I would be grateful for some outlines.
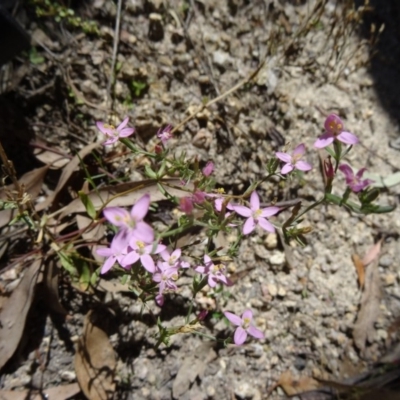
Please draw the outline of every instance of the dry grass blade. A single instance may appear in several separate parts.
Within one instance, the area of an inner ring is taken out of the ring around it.
[[[79,152],[65,167],[61,175],[56,187],[54,191],[44,202],[37,205],[36,210],[40,211],[48,207],[54,200],[56,196],[61,190],[65,185],[72,174],[76,169],[83,158],[89,154],[96,148],[101,145],[98,143],[92,143],[82,148]]]
[[[158,189],[156,180],[146,180],[139,182],[132,182],[103,188],[99,190],[90,192],[88,196],[93,204],[95,209],[98,210],[106,204],[109,206],[116,206],[120,207],[127,206],[131,206],[141,197],[147,193],[151,195],[151,201],[158,201],[163,200],[166,198]],[[74,200],[67,206],[63,209],[60,218],[72,213],[85,212],[85,206],[79,198]],[[186,190],[190,190],[193,186],[187,186],[182,190],[172,187],[168,187],[167,189],[170,194],[174,196],[181,197],[188,195]],[[172,185],[178,185],[180,181],[176,179],[169,179],[160,182]]]
[[[62,400],[66,400],[76,395],[81,391],[79,385],[76,383],[66,385],[62,385],[46,389],[41,393],[34,394],[32,390],[17,391],[7,390],[0,390],[0,400],[43,400],[44,398]]]
[[[17,287],[13,292],[1,311],[0,316],[0,367],[1,369],[12,356],[18,346],[24,330],[26,317],[31,306],[39,273],[42,263],[42,259],[37,259],[32,262],[29,268],[27,268],[21,281]]]
[[[380,278],[378,268],[378,260],[369,265],[366,270],[365,285],[361,300],[361,305],[353,331],[353,338],[356,346],[360,349],[361,353],[365,352],[366,341],[372,341],[375,333],[374,324],[379,314],[379,309],[381,297]]]
[[[365,268],[364,264],[360,258],[357,254],[353,254],[352,256],[352,260],[357,272],[359,285],[361,289],[364,287],[365,279]]]
[[[82,335],[79,340],[74,360],[76,373],[79,384],[86,397],[90,400],[106,400],[111,398],[115,389],[114,377],[114,373],[116,366],[116,358],[108,337],[105,331],[98,326],[96,322],[96,316],[92,310],[86,316]]]
[[[52,310],[63,315],[67,315],[67,312],[60,302],[58,289],[59,283],[59,273],[60,269],[55,259],[52,258],[47,261],[45,270],[44,279],[46,295],[47,303]]]

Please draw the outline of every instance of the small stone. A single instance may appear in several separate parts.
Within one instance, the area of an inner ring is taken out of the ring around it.
[[[395,284],[396,280],[396,275],[391,273],[390,273],[385,276],[385,284],[386,286],[390,286],[394,284]]]
[[[151,393],[149,389],[145,387],[142,387],[141,390],[142,396],[146,398],[150,396],[150,392]]]
[[[214,51],[212,55],[213,57],[213,62],[217,65],[226,69],[227,68],[230,66],[231,62],[231,56],[227,53],[223,51],[219,50],[215,51]]]
[[[277,295],[278,291],[277,286],[273,284],[268,284],[267,287],[269,294],[273,297],[275,297]]]
[[[266,238],[264,242],[265,245],[267,249],[274,249],[276,248],[278,243],[277,234],[275,233],[269,233]]]
[[[262,259],[269,259],[270,257],[270,252],[266,249],[264,245],[260,245],[258,244],[254,246],[254,251],[257,256]]]
[[[206,389],[206,393],[209,398],[213,398],[215,395],[216,391],[214,387],[210,386],[209,385]]]
[[[282,287],[279,287],[278,292],[278,296],[282,297],[286,296],[287,292],[284,287],[280,286]]]
[[[279,359],[278,356],[275,355],[271,357],[270,362],[271,366],[274,366],[278,364],[279,363]]]
[[[156,382],[156,378],[155,374],[152,373],[148,375],[147,378],[148,383],[151,383],[149,384],[154,385]]]
[[[379,265],[382,267],[386,268],[390,267],[393,263],[393,259],[391,255],[389,254],[384,254],[379,260]]]
[[[60,374],[61,379],[68,382],[74,382],[76,379],[76,375],[74,371],[61,371]]]
[[[381,340],[387,340],[388,336],[388,334],[386,330],[382,329],[378,329],[377,332],[377,337]]]
[[[237,381],[234,387],[234,392],[236,396],[240,399],[252,399],[254,395],[254,386],[247,382],[243,382],[239,381],[238,383]]]
[[[278,253],[271,256],[269,260],[269,261],[271,265],[283,265],[285,262],[285,255],[282,251],[282,253]]]

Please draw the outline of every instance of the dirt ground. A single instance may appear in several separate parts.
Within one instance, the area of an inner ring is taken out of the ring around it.
[[[172,150],[216,162],[215,179],[228,193],[242,193],[251,183],[264,177],[267,159],[286,144],[292,147],[302,142],[307,145],[307,159],[315,168],[300,181],[292,180],[281,186],[275,182],[262,183],[260,194],[265,199],[316,201],[324,191],[318,151],[312,148],[328,113],[335,112],[342,117],[348,129],[359,137],[361,144],[354,147],[347,160],[356,169],[367,167],[368,173],[385,178],[399,171],[400,47],[400,7],[395,0],[362,8],[361,2],[344,1],[226,0],[126,0],[121,2],[120,33],[115,59],[116,81],[112,82],[113,47],[116,43],[114,30],[118,14],[118,3],[110,0],[91,0],[70,5],[83,21],[93,20],[99,32],[85,32],[82,25],[73,27],[64,19],[57,23],[54,16],[38,17],[33,3],[18,4],[14,13],[31,36],[34,50],[0,69],[0,139],[19,176],[43,165],[39,151],[49,148],[68,158],[88,144],[104,140],[95,127],[96,121],[129,116],[138,138],[148,149],[155,148],[157,129],[168,124],[176,127],[198,106],[226,92],[261,67],[256,77],[182,126],[169,144]],[[189,400],[274,399],[285,398],[285,384],[269,392],[282,376],[287,378],[286,389],[297,386],[291,377],[302,378],[299,388],[306,390],[314,386],[303,377],[341,381],[367,371],[387,353],[400,358],[395,350],[400,309],[400,209],[389,214],[357,215],[335,206],[323,206],[308,213],[303,225],[312,227],[305,248],[293,242],[289,247],[275,234],[250,235],[242,242],[240,257],[229,266],[233,276],[239,271],[237,283],[217,301],[200,296],[197,304],[212,309],[201,332],[225,338],[233,331],[217,314],[223,309],[240,314],[244,308],[252,308],[257,325],[265,334],[265,341],[250,340],[243,346],[220,346],[196,335],[174,335],[169,346],[154,350],[156,327],[151,317],[160,315],[169,326],[179,325],[188,306],[190,277],[182,282],[176,295],[169,297],[162,309],[143,310],[132,294],[122,290],[91,294],[70,285],[67,274],[60,274],[59,297],[68,314],[66,318],[50,309],[46,292],[34,300],[19,348],[3,369],[0,381],[2,391],[45,390],[77,382],[74,358],[76,344],[89,309],[101,316],[117,359],[113,399],[176,399]],[[375,278],[377,319],[355,335],[355,327],[363,297],[352,255],[364,255],[382,238]],[[118,147],[101,150],[101,159],[117,179],[126,176],[133,181],[144,179],[141,162]],[[23,234],[6,241],[8,247],[2,252],[3,287],[20,277],[23,271],[6,267],[27,249]],[[62,169],[49,170],[38,198],[42,201],[56,188]],[[381,204],[398,205],[400,187],[397,183],[385,189],[377,201]],[[67,204],[78,189],[71,184],[53,208]],[[346,186],[341,176],[334,190],[341,194]],[[60,393],[48,399],[66,399]],[[82,392],[69,398],[84,399]],[[331,399],[315,395],[306,399]],[[112,274],[104,279],[119,282]]]

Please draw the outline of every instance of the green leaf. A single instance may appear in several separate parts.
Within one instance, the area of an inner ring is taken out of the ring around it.
[[[381,175],[374,174],[366,172],[364,175],[364,178],[370,179],[374,181],[371,185],[372,186],[380,188],[385,188],[394,186],[400,183],[400,172],[398,172],[391,174],[386,177],[382,177]]]
[[[76,275],[77,270],[72,259],[63,252],[59,250],[58,254],[60,261],[62,265],[66,270],[68,272],[72,275]]]
[[[32,47],[29,54],[29,58],[30,62],[34,65],[38,65],[44,63],[45,59],[39,54],[38,53],[35,47]]]
[[[95,220],[95,219],[97,215],[95,208],[91,200],[87,194],[82,191],[79,191],[78,194],[85,208],[87,213],[88,213],[89,217]]]

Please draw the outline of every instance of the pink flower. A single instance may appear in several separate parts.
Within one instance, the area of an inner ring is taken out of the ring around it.
[[[140,260],[144,268],[151,273],[154,273],[156,269],[154,261],[151,255],[160,253],[166,249],[166,246],[161,244],[153,244],[147,245],[143,242],[133,237],[130,241],[128,249],[127,254],[123,259],[121,263],[122,267],[128,267],[126,266],[131,265]]]
[[[319,137],[317,141],[314,143],[314,147],[318,148],[322,148],[326,147],[334,142],[334,140],[338,140],[343,143],[351,145],[357,144],[359,141],[357,137],[353,134],[344,130],[342,120],[335,114],[330,114],[326,119],[324,125],[325,129],[325,133]]]
[[[276,152],[276,156],[282,161],[286,163],[281,170],[281,174],[286,174],[290,172],[294,169],[297,169],[303,171],[308,171],[312,169],[312,166],[308,163],[304,161],[300,160],[305,152],[305,148],[304,144],[299,144],[294,150],[291,155],[281,152]]]
[[[356,175],[354,175],[354,173],[352,169],[349,165],[345,164],[341,164],[339,167],[339,170],[344,173],[346,181],[347,184],[352,191],[356,193],[364,189],[369,185],[375,181],[368,179],[361,180],[363,179],[361,179],[366,169],[367,168],[363,168],[358,171]]]
[[[214,169],[214,163],[212,161],[208,161],[204,168],[202,170],[203,175],[207,177],[211,175],[213,173]]]
[[[111,243],[109,248],[98,248],[96,253],[103,257],[107,257],[101,269],[101,275],[109,271],[117,261],[122,265],[122,261],[127,253],[127,246],[125,238],[123,232],[119,231],[114,237]]]
[[[103,145],[109,145],[114,143],[121,137],[128,137],[134,133],[134,128],[127,128],[126,126],[129,120],[129,117],[126,117],[122,122],[116,129],[115,126],[99,121],[96,124],[97,128],[104,134],[110,138],[104,142]]]
[[[191,215],[193,211],[194,205],[193,206],[193,201],[191,197],[185,196],[187,197],[184,197],[180,198],[180,202],[179,209],[183,212],[188,215]]]
[[[206,199],[206,193],[196,189],[192,196],[192,199],[193,203],[198,204],[202,204]]]
[[[250,198],[250,208],[240,205],[234,205],[233,208],[235,212],[242,216],[246,217],[247,219],[243,226],[243,234],[246,235],[250,233],[255,229],[256,225],[260,225],[262,229],[272,233],[275,232],[275,228],[266,218],[276,214],[280,211],[280,207],[267,207],[263,209],[260,209],[260,204],[259,197],[256,191],[253,191]]]
[[[120,207],[109,207],[104,209],[103,213],[106,219],[112,224],[121,228],[126,234],[127,241],[129,241],[131,236],[132,235],[146,243],[150,243],[154,241],[154,232],[150,225],[144,222],[143,220],[147,213],[150,205],[150,195],[146,194],[140,198],[132,208],[130,212]]]
[[[248,334],[258,339],[264,339],[264,334],[252,324],[253,315],[252,317],[252,311],[248,309],[249,310],[245,310],[241,317],[238,316],[230,312],[224,312],[225,317],[233,324],[237,326],[234,336],[234,343],[239,346],[243,344],[246,340]]]
[[[209,256],[205,254],[204,259],[204,266],[198,266],[194,268],[196,272],[203,274],[208,275],[208,284],[212,289],[216,286],[218,282],[221,282],[228,286],[232,285],[232,282],[224,274],[225,269],[226,267],[222,264],[215,265]]]
[[[164,303],[164,298],[163,294],[165,290],[176,290],[178,286],[174,283],[178,278],[178,268],[169,266],[167,263],[159,262],[157,264],[157,271],[153,275],[153,281],[159,283],[159,293],[155,299],[157,304],[161,307]]]
[[[157,133],[157,136],[165,146],[168,140],[170,140],[173,136],[171,132],[172,128],[172,126],[171,125],[167,125],[166,127],[162,129],[160,128]]]
[[[171,267],[184,268],[189,268],[190,266],[188,262],[181,260],[180,261],[181,253],[181,249],[177,248],[170,254],[168,250],[164,249],[160,254],[166,264]]]

